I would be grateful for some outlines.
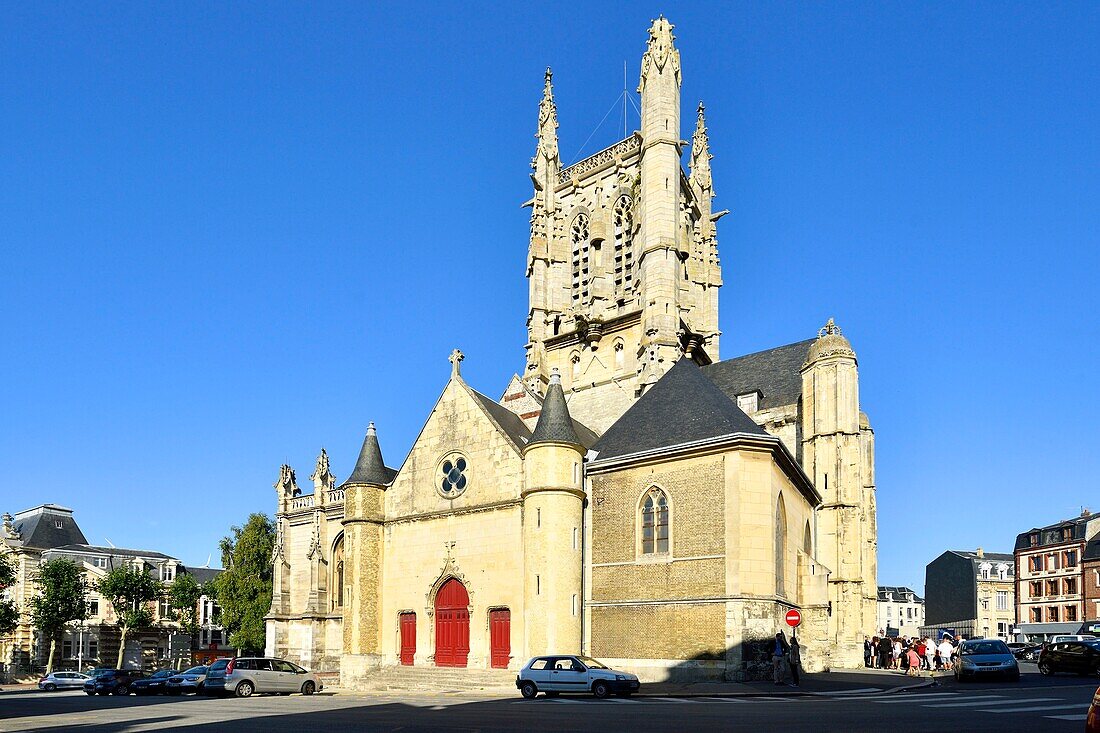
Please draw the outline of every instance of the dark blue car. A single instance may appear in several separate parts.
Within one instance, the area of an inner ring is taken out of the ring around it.
[[[155,672],[148,677],[134,680],[130,685],[130,691],[137,695],[147,695],[164,694],[166,691],[166,683],[169,677],[177,673],[171,669],[163,669]]]

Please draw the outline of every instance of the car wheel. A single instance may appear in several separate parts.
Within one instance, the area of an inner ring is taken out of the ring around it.
[[[535,684],[529,680],[522,683],[520,690],[524,699],[533,699],[538,695],[538,690]]]
[[[57,688],[55,684],[51,683],[46,683],[43,687],[44,690],[50,692],[55,691]]]
[[[122,684],[115,688],[114,694],[118,696],[127,696],[131,693],[129,688],[126,684]]]
[[[1053,670],[1049,663],[1050,662],[1041,662],[1038,666],[1039,672],[1044,675],[1048,676],[1053,674]]]
[[[605,699],[610,695],[611,691],[609,685],[600,679],[593,684],[592,691],[595,697],[599,699]]]
[[[248,698],[254,693],[254,687],[251,682],[243,681],[236,687],[235,693],[237,697]]]
[[[303,685],[300,692],[304,695],[312,695],[315,693],[316,689],[315,683],[311,681],[306,681]]]

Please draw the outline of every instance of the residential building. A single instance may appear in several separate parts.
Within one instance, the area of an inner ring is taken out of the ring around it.
[[[1096,602],[1090,602],[1097,586],[1096,574],[1086,571],[1086,553],[1095,556],[1098,550],[1094,542],[1100,535],[1100,516],[1084,510],[1079,517],[1020,533],[1016,539],[1014,561],[1017,572],[1018,636],[1034,641],[1041,641],[1059,634],[1078,634],[1087,622],[1097,623],[1099,617]],[[1095,560],[1090,558],[1087,565],[1090,570],[1094,568]]]
[[[1012,554],[1003,553],[987,553],[980,547],[975,551],[947,551],[926,566],[925,601],[925,623],[920,629],[920,635],[937,636],[942,630],[966,638],[991,638],[1010,639],[1015,618],[1015,572]]]
[[[910,587],[878,586],[878,635],[908,637],[917,636],[919,629],[924,623],[924,599],[916,594]]]
[[[450,377],[398,469],[385,465],[373,422],[347,481],[338,484],[323,450],[312,473],[313,493],[302,493],[291,466],[282,466],[275,486],[277,527],[272,608],[268,616],[268,651],[316,669],[339,670],[345,687],[367,684],[391,665],[516,669],[534,654],[582,651],[637,672],[646,680],[686,677],[741,679],[770,674],[770,647],[788,609],[801,609],[803,661],[816,668],[863,667],[862,639],[877,630],[874,435],[860,402],[856,352],[831,318],[815,337],[723,361],[719,355],[718,288],[723,284],[717,245],[709,139],[702,104],[697,109],[686,170],[681,166],[680,57],[668,19],[653,20],[640,68],[641,130],[572,165],[564,166],[558,151],[558,116],[548,69],[538,109],[527,265],[530,297],[524,363],[496,401],[467,384],[460,371],[461,351],[452,352]]]

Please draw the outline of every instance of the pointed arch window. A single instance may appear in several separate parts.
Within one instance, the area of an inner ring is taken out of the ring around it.
[[[332,556],[333,560],[332,567],[333,578],[331,595],[332,599],[332,606],[333,610],[343,608],[344,604],[345,582],[345,564],[344,535],[341,534],[335,544]]]
[[[572,298],[575,303],[588,298],[589,275],[589,254],[590,222],[587,214],[581,213],[574,218],[571,228],[572,252]]]
[[[774,539],[776,594],[780,596],[786,596],[785,570],[786,560],[787,532],[787,524],[785,506],[782,495],[780,495],[777,502]]]
[[[645,494],[641,507],[641,554],[667,554],[669,550],[669,505],[667,496],[662,489],[654,487]]]
[[[616,292],[623,292],[629,290],[632,281],[633,261],[632,235],[633,223],[633,204],[631,198],[625,194],[617,199],[613,208],[614,248],[614,280]]]

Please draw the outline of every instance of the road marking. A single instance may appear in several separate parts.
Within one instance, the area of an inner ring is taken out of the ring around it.
[[[985,705],[1017,705],[1021,704],[1058,701],[1061,698],[1037,698],[1015,699],[1000,699],[1002,696],[987,696],[980,698],[973,698],[972,701],[967,702],[926,705],[923,707],[933,707],[937,708],[954,707],[979,707]]]
[[[874,698],[871,702],[895,704],[900,701],[917,701],[930,699],[954,698],[958,697],[958,693],[950,692],[945,692],[941,693],[928,693],[909,695],[911,694],[897,694],[884,697]]]
[[[656,702],[665,702],[686,703],[690,704],[694,701],[690,699],[679,698],[659,697],[654,697],[649,699],[649,701]]]
[[[850,690],[827,692],[822,694],[830,696],[840,696],[861,694],[875,692],[880,692],[882,688],[870,687],[868,688],[862,688]]]
[[[1052,716],[1044,716],[1049,719],[1071,721],[1085,721],[1088,717],[1088,713],[1083,714],[1064,715]]]
[[[750,701],[742,698],[728,697],[705,697],[700,699],[725,703],[729,703],[742,704]]]
[[[1089,703],[1077,703],[1073,704],[1068,704],[1045,706],[1036,706],[1008,709],[997,709],[983,710],[980,712],[1005,713],[1034,712],[1053,710],[1057,710],[1070,708],[1079,709],[1089,707]]]

